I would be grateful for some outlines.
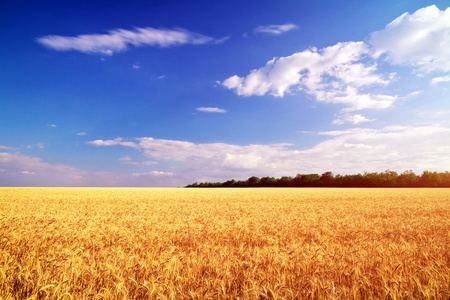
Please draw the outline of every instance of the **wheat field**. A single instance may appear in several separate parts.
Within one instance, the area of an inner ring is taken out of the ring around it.
[[[291,299],[450,299],[450,189],[332,189],[306,188],[298,189],[276,188],[231,189],[120,188],[0,188],[0,299]]]

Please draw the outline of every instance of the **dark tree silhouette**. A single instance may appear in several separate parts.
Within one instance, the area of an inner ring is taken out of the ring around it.
[[[260,177],[253,176],[244,181],[229,180],[225,182],[211,182],[193,183],[185,187],[450,187],[450,174],[448,171],[439,173],[439,172],[424,171],[420,176],[415,175],[412,170],[407,170],[399,175],[395,171],[387,170],[380,173],[375,172],[352,175],[339,175],[334,176],[332,172],[326,172],[319,176],[318,174],[298,174],[293,178],[289,176],[284,176],[280,178],[268,177]]]

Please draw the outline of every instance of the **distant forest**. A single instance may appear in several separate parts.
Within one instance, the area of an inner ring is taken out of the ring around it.
[[[288,176],[284,176],[280,178],[268,177],[264,177],[260,178],[255,176],[249,178],[243,181],[229,180],[225,182],[206,182],[189,184],[185,187],[450,187],[450,172],[438,172],[424,171],[420,176],[415,174],[410,170],[404,172],[399,175],[397,172],[387,170],[380,173],[375,172],[353,175],[335,175],[331,172],[326,172],[321,175],[317,174],[299,174],[294,177]]]

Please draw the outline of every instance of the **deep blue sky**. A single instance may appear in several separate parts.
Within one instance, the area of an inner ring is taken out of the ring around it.
[[[448,1],[143,1],[6,1],[0,5],[0,186],[181,186],[197,181],[223,181],[231,178],[245,179],[251,176],[294,176],[298,173],[322,173],[326,171],[344,174],[390,169],[399,172],[409,169],[419,173],[425,170],[450,170],[450,98],[450,12]]]

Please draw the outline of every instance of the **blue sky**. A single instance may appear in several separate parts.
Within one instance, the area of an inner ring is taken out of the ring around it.
[[[198,181],[217,181],[245,179],[251,176],[281,176],[331,171],[335,174],[351,174],[391,169],[400,173],[410,169],[419,174],[424,170],[445,171],[450,169],[450,10],[448,1],[403,0],[395,1],[133,1],[6,1],[0,3],[0,186],[181,186]]]

